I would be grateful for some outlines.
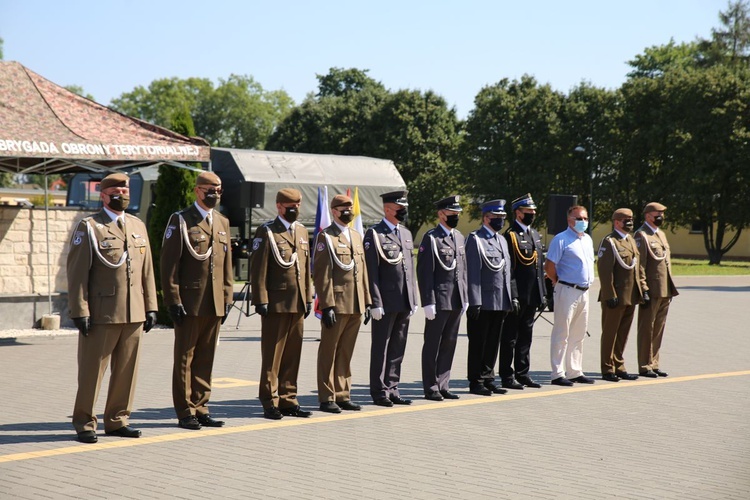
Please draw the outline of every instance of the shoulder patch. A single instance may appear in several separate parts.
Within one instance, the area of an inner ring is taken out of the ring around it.
[[[82,242],[82,238],[84,233],[81,231],[75,231],[74,236],[72,242],[73,245],[80,245]]]
[[[370,241],[366,241],[365,240],[364,245],[365,250],[368,250],[370,247]]]
[[[601,246],[600,247],[598,253],[598,257],[601,258],[605,252],[606,251],[606,247],[603,245]]]
[[[424,245],[420,245],[419,248],[419,252],[423,252],[425,250],[425,246]]]
[[[253,239],[252,250],[254,251],[258,250],[259,247],[262,240],[262,238],[255,238]]]
[[[169,225],[165,233],[165,239],[170,239],[173,233],[173,232],[176,228],[176,226],[174,225]]]

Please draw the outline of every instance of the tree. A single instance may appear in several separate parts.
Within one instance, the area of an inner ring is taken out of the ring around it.
[[[78,95],[86,98],[90,100],[95,100],[93,96],[85,91],[82,86],[76,85],[66,85],[64,88]]]
[[[747,67],[750,63],[750,5],[747,0],[739,0],[729,3],[727,10],[719,13],[719,19],[723,28],[713,28],[711,39],[700,39],[698,45],[701,52],[701,60],[704,66],[709,66],[718,64]]]
[[[371,156],[393,160],[410,191],[408,227],[414,232],[424,223],[434,218],[433,202],[437,196],[436,189],[449,190],[454,179],[447,171],[454,165],[460,125],[453,109],[449,109],[444,99],[434,93],[404,90],[392,94],[379,82],[367,76],[367,70],[331,68],[327,75],[317,75],[319,85],[318,94],[310,95],[281,122],[267,144],[269,150],[330,154]]]
[[[197,135],[206,138],[214,147],[262,148],[271,133],[278,123],[291,109],[293,101],[284,90],[266,91],[249,76],[230,75],[226,80],[220,79],[216,89],[210,80],[205,78],[174,78],[155,80],[146,88],[140,86],[112,101],[111,106],[121,112],[164,127],[169,127],[175,114],[180,114],[186,109],[191,114]]]
[[[525,75],[519,80],[504,79],[493,85],[482,88],[474,100],[474,108],[470,113],[465,126],[465,135],[461,150],[463,176],[466,181],[466,191],[477,203],[498,197],[510,200],[527,192],[534,194],[542,212],[547,203],[539,194],[556,193],[574,194],[582,191],[584,183],[579,174],[568,169],[560,169],[567,157],[569,163],[574,145],[561,146],[562,132],[561,114],[565,97],[547,85],[539,85],[533,77]]]
[[[159,305],[158,317],[159,323],[171,325],[171,320],[163,303],[163,294],[160,282],[160,254],[162,246],[164,231],[172,214],[195,202],[194,186],[199,172],[193,171],[168,165],[161,165],[155,187],[155,193],[152,202],[153,207],[148,227]],[[195,130],[190,114],[184,107],[182,110],[173,114],[169,128],[178,133],[188,136],[195,136]]]

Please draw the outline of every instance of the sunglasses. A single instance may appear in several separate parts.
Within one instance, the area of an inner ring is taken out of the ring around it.
[[[216,194],[220,195],[224,192],[223,191],[221,187],[217,187],[219,188],[198,188],[206,194]]]

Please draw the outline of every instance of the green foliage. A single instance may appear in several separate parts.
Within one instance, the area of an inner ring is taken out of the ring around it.
[[[3,47],[4,41],[2,37],[0,37],[0,60],[3,60],[4,58]]]
[[[310,95],[281,122],[265,146],[270,150],[330,154],[371,156],[393,160],[410,190],[408,227],[415,231],[422,224],[434,218],[432,203],[440,193],[451,194],[458,184],[450,171],[454,164],[460,125],[453,109],[449,109],[444,99],[430,91],[424,92],[403,90],[393,93],[386,90],[382,84],[367,76],[367,70],[332,68],[327,75],[318,75],[319,91],[315,96]]]
[[[5,172],[1,172],[3,173],[0,173],[0,187],[10,187],[14,185],[14,183],[13,174]]]
[[[634,69],[627,76],[630,78],[637,78],[646,77],[651,78],[663,75],[665,71],[677,69],[683,69],[695,66],[701,58],[698,42],[675,44],[673,39],[666,45],[649,47],[645,49],[643,54],[636,55],[636,57],[627,63]]]
[[[163,324],[171,324],[171,320],[163,303],[163,297],[160,279],[160,254],[162,246],[164,231],[172,214],[195,202],[194,188],[198,172],[193,171],[168,165],[160,165],[154,193],[153,206],[148,228],[159,300],[158,321]],[[174,113],[169,128],[178,133],[188,136],[195,136],[194,126],[188,110],[184,108]]]
[[[577,172],[559,168],[573,149],[575,143],[563,146],[562,121],[563,95],[551,89],[549,85],[539,85],[533,77],[525,75],[521,79],[511,81],[507,79],[481,89],[475,99],[475,105],[466,122],[464,139],[461,151],[463,176],[466,180],[466,192],[475,199],[477,203],[498,197],[504,198],[507,202],[528,192],[532,193],[542,212],[546,207],[546,195],[550,193],[577,194],[583,181],[579,177]]]
[[[161,126],[169,128],[175,115],[187,110],[192,117],[195,127],[195,134],[205,138],[214,146],[240,148],[261,148],[277,124],[291,109],[293,101],[284,90],[266,91],[250,76],[231,75],[227,80],[220,79],[216,89],[210,80],[205,78],[174,78],[155,80],[146,88],[140,86],[112,101],[111,106],[121,112]]]
[[[705,67],[718,64],[722,65],[747,67],[750,62],[750,6],[747,0],[737,0],[728,4],[727,10],[719,13],[719,19],[723,28],[712,28],[712,37],[708,40],[704,39],[699,41],[699,47],[702,54],[702,62]]]

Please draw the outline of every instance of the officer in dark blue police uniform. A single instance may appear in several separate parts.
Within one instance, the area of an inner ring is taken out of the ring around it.
[[[468,305],[465,244],[463,235],[455,229],[462,209],[459,203],[459,195],[453,195],[436,202],[439,224],[425,234],[420,245],[417,263],[417,272],[420,295],[426,318],[422,356],[423,387],[426,399],[438,401],[445,399],[458,399],[449,389],[450,375],[457,339],[461,316]]]
[[[405,350],[410,319],[417,306],[413,258],[414,244],[412,234],[402,223],[406,219],[408,207],[407,191],[401,190],[382,194],[384,217],[379,223],[366,231],[364,244],[370,292],[372,300],[371,314],[373,319],[370,370],[370,393],[375,405],[389,407],[395,404],[406,405],[413,403],[410,399],[402,398],[399,391],[400,372]]]
[[[520,309],[508,315],[504,323],[501,339],[499,358],[499,371],[503,388],[520,389],[525,387],[536,388],[542,387],[529,376],[530,364],[530,351],[535,312],[544,310],[546,306],[544,274],[544,250],[539,233],[532,227],[536,214],[536,206],[532,196],[528,193],[512,201],[512,207],[514,219],[504,234],[510,253],[512,274],[517,288]]]
[[[469,307],[467,311],[467,331],[469,340],[467,370],[470,392],[474,394],[489,396],[493,393],[501,394],[508,392],[495,384],[494,364],[497,359],[502,326],[508,312],[518,308],[517,292],[511,277],[511,263],[506,241],[499,233],[505,222],[505,200],[498,199],[486,202],[481,206],[482,214],[482,227],[468,235],[466,242],[466,257],[468,273],[468,285]]]

